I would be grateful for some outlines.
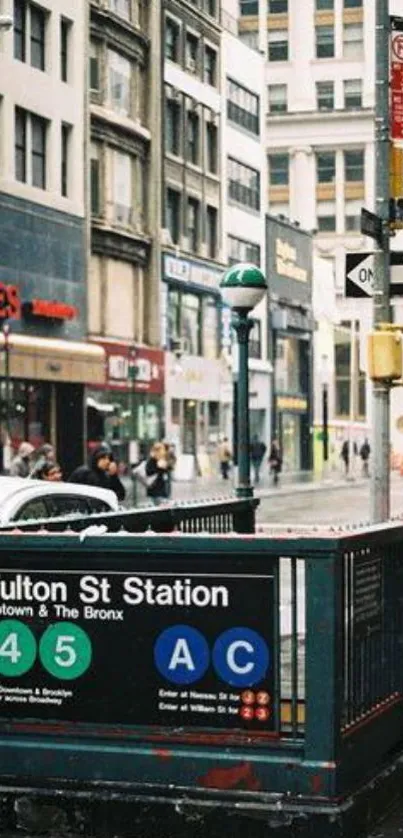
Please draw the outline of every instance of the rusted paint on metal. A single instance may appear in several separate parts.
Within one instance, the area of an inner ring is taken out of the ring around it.
[[[198,784],[205,788],[213,788],[223,790],[227,790],[236,788],[245,789],[249,791],[259,791],[261,787],[260,781],[255,775],[252,766],[249,762],[244,762],[231,767],[216,767],[211,769],[203,776],[198,779]]]
[[[319,794],[322,791],[323,787],[323,779],[321,775],[320,774],[316,774],[312,776],[311,781],[312,792],[315,794]]]

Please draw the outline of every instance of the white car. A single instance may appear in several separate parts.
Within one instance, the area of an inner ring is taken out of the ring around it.
[[[87,515],[118,510],[119,506],[118,500],[114,492],[100,487],[61,482],[54,482],[15,477],[0,476],[0,526],[14,522],[36,519],[44,519],[70,515]]]

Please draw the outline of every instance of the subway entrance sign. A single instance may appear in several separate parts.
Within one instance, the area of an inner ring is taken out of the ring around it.
[[[375,263],[375,254],[372,252],[355,252],[353,253],[346,253],[345,270],[345,293],[346,297],[360,297],[367,298],[373,296]],[[403,296],[403,252],[397,251],[391,251],[390,256],[390,292],[391,296]]]
[[[3,565],[0,576],[0,728],[2,722],[52,722],[78,730],[80,725],[151,726],[186,729],[203,728],[220,731],[272,732],[275,728],[274,625],[274,574],[267,567],[236,573],[225,572],[222,562],[200,554],[189,570],[188,562],[173,557],[169,565],[150,550],[146,556],[133,556],[127,568],[111,553],[107,571],[95,563],[91,568],[69,567],[64,556],[64,568],[46,567],[38,554],[29,568]]]

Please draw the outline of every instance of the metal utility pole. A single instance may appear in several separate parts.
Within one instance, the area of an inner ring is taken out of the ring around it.
[[[375,153],[375,174],[376,214],[382,222],[382,232],[379,242],[379,249],[375,255],[373,322],[375,330],[381,322],[388,323],[391,319],[390,294],[390,242],[389,219],[389,157],[390,139],[389,116],[389,45],[390,35],[389,4],[388,0],[376,0],[376,94],[375,127],[376,136]],[[373,523],[386,521],[390,514],[390,447],[389,443],[390,425],[390,383],[382,381],[373,381],[373,407],[372,414],[373,432],[371,498],[371,519]]]

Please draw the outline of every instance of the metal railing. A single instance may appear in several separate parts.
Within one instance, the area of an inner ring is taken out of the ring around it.
[[[121,510],[117,512],[107,512],[90,515],[73,514],[50,519],[38,519],[19,521],[0,526],[0,533],[17,529],[21,532],[47,531],[52,532],[62,532],[67,529],[74,532],[79,532],[91,526],[106,527],[108,532],[113,533],[121,532],[138,533],[149,531],[157,533],[169,533],[177,531],[189,534],[201,533],[212,534],[239,533],[253,533],[255,529],[255,514],[260,500],[239,500],[234,497],[211,499],[192,502],[169,503],[156,507],[145,507]]]

